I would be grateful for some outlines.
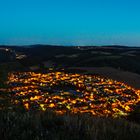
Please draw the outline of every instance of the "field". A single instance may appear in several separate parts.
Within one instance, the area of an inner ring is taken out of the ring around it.
[[[68,71],[73,71],[77,72],[81,71],[81,72],[86,74],[87,73],[98,75],[105,77],[109,77],[108,78],[123,82],[124,83],[133,87],[136,89],[140,89],[140,75],[132,72],[127,71],[123,71],[123,70],[110,67],[72,67],[68,68],[70,70]]]
[[[0,136],[2,140],[28,140],[26,139],[35,140],[88,140],[139,140],[140,136],[140,125],[129,122],[123,119],[117,119],[105,118],[95,117],[88,115],[71,115],[67,114],[59,116],[51,112],[23,112],[25,111],[19,112],[4,112],[0,111],[1,115],[0,116]]]

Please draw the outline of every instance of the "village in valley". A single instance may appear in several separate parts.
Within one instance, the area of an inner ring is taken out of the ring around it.
[[[134,107],[140,100],[140,91],[135,89],[120,82],[111,79],[98,76],[94,75],[79,74],[60,72],[36,73],[38,72],[15,72],[13,73],[9,73],[9,75],[7,83],[9,87],[6,91],[12,94],[11,100],[14,105],[21,106],[21,105],[27,110],[43,110],[41,111],[52,110],[58,114],[64,114],[68,112],[76,114],[79,113],[87,113],[95,116],[109,116],[114,117],[125,116],[129,115],[129,113],[133,111]]]

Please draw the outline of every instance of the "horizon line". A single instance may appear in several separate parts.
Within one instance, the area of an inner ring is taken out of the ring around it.
[[[118,47],[116,46],[121,47],[140,47],[140,46],[132,45],[127,45],[115,44],[111,44],[105,45],[107,44],[103,45],[69,45],[55,44],[49,44],[45,43],[47,44],[43,43],[35,43],[33,44],[22,44],[24,45],[18,44],[0,44],[0,46],[13,46],[20,47],[37,46],[37,45],[40,46],[54,46],[69,47],[101,47],[112,46],[116,47],[114,46]]]

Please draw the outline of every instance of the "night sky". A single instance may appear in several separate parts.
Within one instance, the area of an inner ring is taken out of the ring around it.
[[[70,45],[121,45],[140,46],[140,0],[0,0],[0,44],[10,45],[45,44]]]

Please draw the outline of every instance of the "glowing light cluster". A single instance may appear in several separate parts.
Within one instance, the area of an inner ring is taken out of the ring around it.
[[[37,109],[45,111],[45,110],[50,109],[56,112],[56,113],[63,114],[67,112],[72,113],[88,113],[99,116],[111,116],[115,117],[120,116],[125,116],[129,114],[133,109],[134,105],[136,105],[140,100],[140,91],[135,89],[120,82],[114,81],[112,79],[104,78],[99,76],[79,74],[70,74],[62,72],[53,72],[44,74],[40,73],[28,72],[24,72],[20,73],[10,73],[8,83],[10,85],[9,92],[12,92],[13,96],[12,99],[14,104],[19,105],[23,104],[24,107],[29,110],[32,109]]]

